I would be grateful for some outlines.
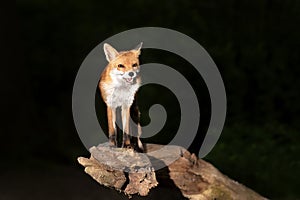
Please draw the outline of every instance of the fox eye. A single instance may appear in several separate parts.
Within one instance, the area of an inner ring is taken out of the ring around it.
[[[121,64],[118,64],[118,68],[125,68],[125,66]]]
[[[133,67],[137,67],[138,65],[139,64],[135,63],[131,66]]]

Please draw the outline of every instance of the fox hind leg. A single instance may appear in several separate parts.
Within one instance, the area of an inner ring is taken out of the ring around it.
[[[137,101],[137,96],[136,94],[135,99],[130,109],[130,113],[132,118],[132,122],[130,127],[132,132],[131,132],[134,137],[132,137],[132,141],[131,141],[134,148],[137,152],[144,152],[144,147],[140,139],[142,132],[141,126],[140,123],[140,113]]]
[[[138,132],[137,139],[137,143],[139,151],[143,152],[144,150],[143,144],[142,143],[140,139],[141,133],[142,133],[141,128],[140,122],[139,121],[137,125],[138,127]]]

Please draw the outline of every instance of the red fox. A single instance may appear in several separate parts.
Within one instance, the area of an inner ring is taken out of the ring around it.
[[[116,114],[116,110],[119,106],[121,109],[121,113],[123,134],[122,147],[132,148],[130,140],[130,109],[132,105],[135,98],[136,93],[140,86],[141,82],[141,78],[139,74],[140,70],[139,60],[139,56],[141,51],[142,43],[132,50],[119,52],[110,45],[105,43],[103,47],[106,58],[109,63],[104,70],[101,75],[99,83],[100,92],[103,99],[107,106],[108,127],[109,135],[109,142],[110,146],[117,146]],[[138,121],[137,128],[137,144],[139,149],[142,150],[143,148],[141,141],[140,142],[141,128]]]

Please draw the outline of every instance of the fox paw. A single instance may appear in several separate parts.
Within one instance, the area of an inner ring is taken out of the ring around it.
[[[115,138],[116,137],[113,136],[109,137],[109,146],[112,147],[116,147],[117,143]]]
[[[122,144],[121,148],[133,149],[133,146],[129,143],[125,143],[127,142],[123,143]]]

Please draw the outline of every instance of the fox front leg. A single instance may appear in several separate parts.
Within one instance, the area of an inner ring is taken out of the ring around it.
[[[122,106],[121,116],[122,118],[123,133],[122,148],[127,147],[131,148],[130,139],[129,130],[130,114],[130,107],[128,106]]]
[[[109,134],[109,142],[110,146],[115,146],[117,145],[116,138],[116,123],[115,125],[116,119],[116,109],[114,108],[112,108],[108,106],[107,109],[108,124]]]

